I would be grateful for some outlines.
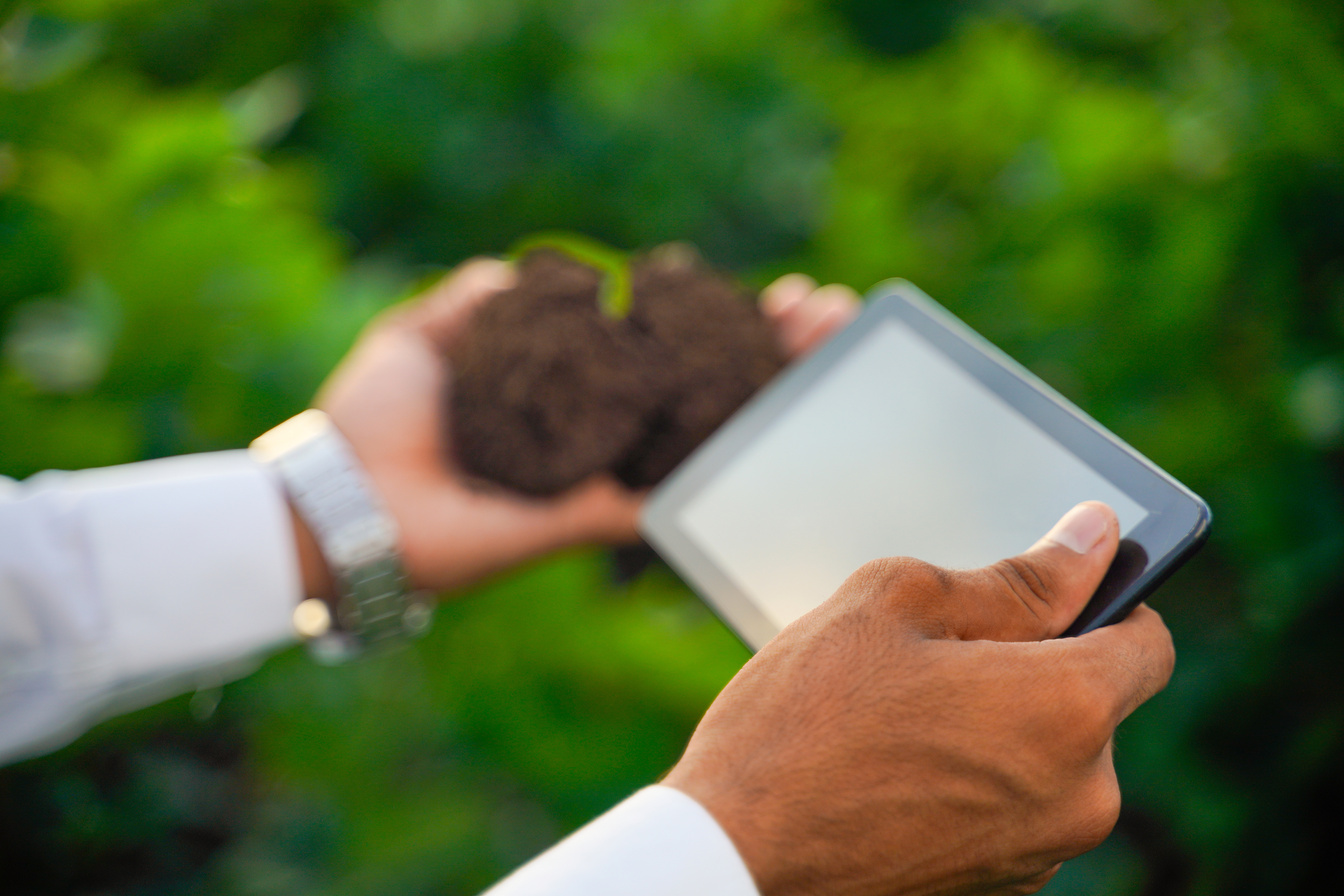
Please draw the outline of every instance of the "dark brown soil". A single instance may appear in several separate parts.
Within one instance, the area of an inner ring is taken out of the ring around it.
[[[638,259],[632,267],[633,306],[628,316],[618,320],[603,313],[598,304],[600,273],[555,251],[534,251],[521,260],[518,286],[487,301],[473,316],[466,335],[452,353],[453,382],[448,403],[452,449],[458,465],[468,474],[531,495],[554,495],[598,472],[608,471],[633,489],[658,483],[783,365],[772,330],[756,308],[755,296],[683,253],[665,253]]]

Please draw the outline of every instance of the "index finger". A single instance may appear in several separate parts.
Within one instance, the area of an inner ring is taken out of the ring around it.
[[[775,329],[777,341],[788,356],[795,358],[808,353],[852,321],[859,313],[861,305],[857,292],[839,283],[818,287],[814,280],[802,274],[789,274],[777,280],[761,292],[760,308]]]
[[[1086,678],[1096,686],[1095,697],[1111,710],[1114,725],[1118,725],[1139,706],[1165,688],[1174,670],[1175,650],[1171,635],[1160,615],[1145,604],[1141,604],[1124,620],[1074,638],[1059,639],[1048,643],[1074,655],[1087,666]]]

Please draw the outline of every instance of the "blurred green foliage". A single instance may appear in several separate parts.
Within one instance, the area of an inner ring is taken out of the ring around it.
[[[1181,661],[1173,685],[1121,728],[1115,749],[1129,808],[1104,847],[1064,868],[1047,893],[1312,893],[1335,878],[1330,823],[1344,797],[1344,598],[1344,7],[1310,0],[689,0],[671,5],[572,0],[56,0],[0,5],[0,472],[12,476],[240,445],[302,405],[366,319],[431,271],[545,228],[573,229],[628,248],[684,239],[754,283],[793,268],[863,287],[894,274],[912,279],[1211,501],[1216,517],[1212,543],[1154,599],[1175,631]],[[579,552],[533,566],[441,608],[434,633],[407,651],[339,669],[316,668],[297,650],[272,658],[255,676],[108,722],[63,752],[0,771],[0,853],[8,893],[470,893],[671,766],[700,713],[747,654],[665,570],[614,586],[602,555]]]

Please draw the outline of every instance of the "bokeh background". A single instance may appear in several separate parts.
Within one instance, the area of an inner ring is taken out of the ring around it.
[[[1115,750],[1128,805],[1117,833],[1050,883],[1047,894],[1307,893],[1337,886],[1335,820],[1344,797],[1344,564],[1344,7],[1334,0],[686,0],[53,0],[0,5],[0,474],[14,476],[236,446],[299,409],[369,316],[439,269],[546,227],[579,230],[625,248],[685,239],[754,285],[791,269],[864,288],[893,274],[913,280],[1210,501],[1216,515],[1211,543],[1154,598],[1173,629],[1181,658],[1173,685],[1122,727]],[[509,575],[441,608],[432,634],[409,650],[336,669],[317,667],[297,648],[270,659],[256,675],[108,722],[61,752],[0,771],[0,885],[7,893],[472,893],[670,767],[704,708],[747,654],[665,569],[617,584],[605,553],[577,551]]]

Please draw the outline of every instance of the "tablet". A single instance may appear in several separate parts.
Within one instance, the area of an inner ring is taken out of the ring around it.
[[[641,516],[642,535],[752,649],[758,649],[790,622],[823,602],[858,566],[884,556],[909,556],[950,568],[977,568],[1025,550],[1080,500],[1102,500],[1116,511],[1123,536],[1118,555],[1099,590],[1066,635],[1084,632],[1123,618],[1200,546],[1208,533],[1209,509],[1201,499],[907,282],[890,280],[874,288],[860,317],[811,356],[791,367],[753,398],[652,493]]]

